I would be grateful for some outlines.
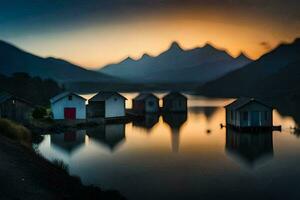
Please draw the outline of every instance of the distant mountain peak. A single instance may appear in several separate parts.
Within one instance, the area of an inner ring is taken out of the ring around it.
[[[150,58],[152,56],[148,55],[150,54],[144,53],[141,58],[141,59]]]
[[[243,52],[242,52],[235,58],[238,59],[243,59],[252,60]]]
[[[136,61],[134,59],[129,56],[127,58],[123,60],[123,62],[127,62]]]
[[[206,49],[216,49],[212,44],[208,43],[207,43],[201,48]]]
[[[176,50],[183,51],[183,50],[179,44],[179,43],[175,41],[171,43],[169,50]]]

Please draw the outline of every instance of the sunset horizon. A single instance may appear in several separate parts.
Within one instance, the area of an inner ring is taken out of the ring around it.
[[[64,59],[76,64],[92,69],[99,68],[112,63],[116,63],[128,57],[138,59],[145,53],[155,56],[166,50],[173,41],[177,41],[184,49],[191,49],[209,43],[218,48],[225,49],[235,58],[242,51],[252,59],[257,59],[262,55],[274,48],[282,42],[291,42],[300,35],[299,17],[293,17],[297,15],[296,2],[292,2],[283,5],[276,0],[271,6],[260,1],[245,2],[231,1],[211,1],[211,2],[188,0],[185,4],[180,1],[175,0],[153,1],[151,5],[145,2],[134,1],[128,4],[117,0],[116,4],[99,2],[93,0],[84,6],[78,1],[71,3],[71,1],[60,2],[56,1],[52,3],[46,2],[32,3],[35,1],[28,1],[24,8],[19,8],[19,13],[9,13],[4,10],[10,8],[10,4],[5,2],[2,8],[3,14],[0,18],[0,26],[3,27],[0,38],[34,54],[45,57],[54,57]],[[288,14],[283,10],[289,9]]]
[[[1,0],[0,11],[0,199],[37,200],[41,199],[54,200],[70,199],[79,200],[221,200],[291,200],[300,199],[300,192],[297,188],[300,176],[300,0],[84,0]]]

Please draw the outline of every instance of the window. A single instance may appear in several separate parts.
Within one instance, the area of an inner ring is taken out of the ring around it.
[[[248,120],[248,113],[249,112],[245,111],[243,113],[243,120]]]
[[[230,113],[230,117],[232,121],[234,117],[233,116],[234,114],[232,110]]]
[[[68,98],[69,101],[72,101],[72,97],[73,99],[72,95],[69,95]]]
[[[119,99],[115,98],[114,97],[114,101],[117,101]]]

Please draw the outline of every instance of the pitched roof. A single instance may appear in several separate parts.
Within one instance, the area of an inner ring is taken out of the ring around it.
[[[33,106],[32,103],[31,103],[26,100],[22,98],[20,98],[11,94],[7,92],[2,91],[1,93],[0,91],[0,103],[3,103],[8,100],[14,97],[14,99],[18,100],[19,101],[23,102],[31,106]]]
[[[157,99],[158,99],[158,97],[151,93],[141,93],[132,100],[140,101],[138,100],[144,100],[149,97],[153,97]]]
[[[90,99],[88,100],[91,101],[104,101],[108,99],[114,95],[117,95],[126,100],[128,98],[126,98],[120,94],[116,92],[100,92],[98,93]]]
[[[233,102],[225,106],[225,108],[235,110],[240,108],[248,104],[248,103],[255,102],[263,105],[267,107],[271,108],[273,107],[266,104],[261,101],[254,98],[242,97],[243,98],[239,98]]]
[[[167,98],[171,98],[182,97],[186,99],[188,98],[184,95],[178,92],[170,92],[170,93],[164,96],[163,99]]]
[[[0,103],[2,103],[6,101],[12,97],[14,97],[12,95],[6,92],[0,92]]]
[[[71,92],[67,92],[69,91],[65,92],[64,92],[55,96],[50,99],[50,102],[53,103],[54,103],[65,97],[70,95],[74,95],[80,98],[81,98],[81,99],[86,101],[86,99],[75,93]]]

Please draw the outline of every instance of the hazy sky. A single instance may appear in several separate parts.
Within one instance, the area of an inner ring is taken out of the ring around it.
[[[187,49],[204,45],[207,41],[217,47],[227,49],[230,54],[237,56],[242,50],[252,58],[257,58],[274,47],[283,40],[289,42],[300,35],[300,0],[294,0],[84,0],[0,0],[0,39],[10,42],[33,53],[43,56],[50,56],[62,58],[87,67],[99,67],[112,62],[117,62],[129,56],[137,59],[145,52],[151,55],[156,55],[167,49],[172,41],[178,41],[183,48]]]

